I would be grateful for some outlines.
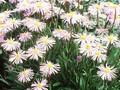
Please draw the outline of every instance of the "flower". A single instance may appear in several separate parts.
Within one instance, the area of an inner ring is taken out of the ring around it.
[[[47,2],[43,1],[38,1],[40,2],[37,2],[33,4],[34,12],[41,13],[42,15],[46,14],[44,13],[47,12],[51,10],[51,4]]]
[[[111,35],[105,35],[103,39],[101,40],[106,43],[106,47],[107,46],[110,44],[114,45],[117,41],[118,43],[118,36],[114,34],[109,34]]]
[[[42,48],[38,48],[38,46],[33,47],[29,48],[27,52],[26,52],[28,57],[31,59],[39,60],[38,59],[40,58],[38,57],[43,58],[44,53],[45,55],[45,50]]]
[[[19,72],[18,76],[18,80],[21,82],[26,83],[24,82],[28,82],[33,78],[34,74],[33,70],[31,69],[24,69],[23,71]]]
[[[19,20],[14,19],[16,18],[11,18],[7,19],[6,23],[5,21],[6,25],[10,28],[7,29],[12,30],[17,28],[21,25],[21,21]]]
[[[79,49],[81,54],[86,55],[87,55],[87,57],[91,56],[93,51],[93,47],[95,46],[95,43],[92,42],[92,43],[88,41],[89,42],[82,42]]]
[[[106,66],[102,65],[101,65],[98,67],[99,69],[98,73],[97,71],[98,76],[100,76],[103,80],[107,80],[111,81],[113,79],[117,76],[116,73],[116,68],[112,67],[111,67],[106,64]]]
[[[91,55],[93,60],[97,60],[99,62],[105,61],[107,57],[106,52],[104,52],[100,50],[93,50],[92,55]]]
[[[80,43],[88,41],[90,42],[94,42],[96,37],[94,36],[96,35],[86,33],[86,32],[82,33],[78,33],[73,36],[75,39],[74,41],[79,44]]]
[[[34,7],[33,6],[33,5],[30,1],[32,0],[19,0],[19,3],[17,3],[16,8],[18,11],[24,11],[29,10]]]
[[[23,32],[25,33],[21,33],[19,36],[19,40],[22,42],[25,42],[31,39],[32,38],[32,34],[29,32]]]
[[[40,32],[38,31],[43,31],[43,30],[46,26],[47,25],[43,22],[41,22],[37,19],[31,18],[27,18],[23,20],[23,22],[24,26],[28,26],[26,27],[31,31]]]
[[[37,43],[39,47],[41,47],[45,48],[45,50],[51,49],[55,43],[55,40],[51,37],[46,36],[42,36],[41,38],[37,40]]]
[[[54,74],[58,73],[59,70],[60,72],[60,65],[58,64],[53,64],[52,62],[48,61],[47,62],[40,65],[40,71],[42,74],[42,75],[46,77],[51,75]]]
[[[5,40],[1,46],[7,51],[11,51],[19,49],[21,45],[19,42],[14,40],[15,39],[10,38],[10,39]]]
[[[24,62],[22,61],[27,59],[25,52],[26,51],[21,50],[17,51],[12,52],[12,54],[10,56],[9,61],[13,63],[13,64],[17,64],[22,63]]]
[[[71,32],[70,34],[67,30],[59,29],[55,29],[52,33],[54,37],[57,37],[58,39],[67,40],[69,41],[71,37]]]
[[[44,80],[40,80],[42,81],[38,80],[31,85],[32,89],[33,90],[48,90],[47,87],[48,87],[47,80],[45,78]]]
[[[80,22],[82,17],[82,15],[76,12],[68,12],[70,13],[65,13],[61,15],[61,20],[62,18],[65,22],[66,23],[71,24],[75,24]]]

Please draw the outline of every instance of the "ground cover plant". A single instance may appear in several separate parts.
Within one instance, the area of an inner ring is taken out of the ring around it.
[[[0,0],[0,90],[120,90],[120,4],[120,0]]]

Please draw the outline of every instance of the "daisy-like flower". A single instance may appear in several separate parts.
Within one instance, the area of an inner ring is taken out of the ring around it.
[[[57,37],[58,39],[67,40],[69,41],[71,37],[71,32],[70,34],[67,30],[59,29],[55,29],[52,33],[54,37]]]
[[[16,6],[17,11],[24,11],[32,9],[33,7],[32,2],[31,4],[30,0],[19,0],[19,2]]]
[[[37,44],[40,48],[41,47],[45,48],[45,50],[51,49],[55,43],[55,41],[52,37],[45,36],[41,37],[41,38],[37,40]]]
[[[81,21],[82,15],[76,12],[68,12],[70,13],[65,13],[61,15],[61,19],[63,19],[65,23],[71,24],[75,24],[80,22]]]
[[[10,56],[9,61],[13,63],[14,64],[19,64],[24,62],[22,61],[27,59],[26,53],[25,55],[25,51],[19,50],[20,51],[15,52],[17,51],[12,52],[12,54]]]
[[[100,50],[93,50],[92,55],[92,59],[95,60],[96,60],[101,63],[101,62],[106,60],[107,56],[106,57],[106,52],[104,52]]]
[[[103,41],[106,41],[108,47],[109,44],[113,44],[114,46],[114,43],[118,41],[118,36],[113,34],[109,34],[111,35],[106,35],[104,39],[103,37]]]
[[[34,12],[41,13],[42,15],[46,14],[44,13],[51,10],[51,4],[47,2],[43,1],[39,1],[39,2],[34,3],[33,8],[34,6]]]
[[[74,41],[79,44],[80,43],[87,41],[94,42],[95,38],[95,35],[89,33],[89,34],[85,32],[84,33],[80,33],[76,34],[73,36],[75,39]]]
[[[116,77],[117,75],[116,76],[117,69],[113,67],[111,67],[106,64],[106,66],[102,65],[101,65],[98,67],[99,69],[98,73],[97,71],[98,76],[102,78],[103,80],[107,80],[110,81]]]
[[[47,62],[40,65],[40,72],[41,72],[43,76],[48,77],[46,76],[51,76],[53,74],[59,73],[57,72],[60,71],[60,65],[58,64],[53,64],[52,62],[48,61]]]
[[[19,20],[14,19],[16,18],[11,18],[7,19],[6,23],[5,21],[6,25],[10,28],[7,29],[12,30],[17,28],[21,25],[21,21]]]
[[[48,87],[47,80],[45,78],[44,80],[40,80],[42,81],[38,80],[31,85],[32,89],[33,90],[48,90],[47,87]]]
[[[19,72],[18,76],[18,80],[21,82],[26,83],[24,82],[28,82],[33,78],[34,74],[33,70],[31,69],[24,69],[23,71]]]
[[[79,33],[77,35],[76,33],[73,37],[76,39],[74,41],[79,44],[79,43],[84,42],[87,40],[87,33],[82,33],[84,34]]]
[[[29,18],[25,18],[27,19],[23,20],[23,23],[26,27],[27,25],[27,28],[31,31],[39,32],[40,31],[44,31],[42,30],[46,27],[46,23],[42,22],[41,22],[37,19]]]
[[[32,38],[32,34],[29,32],[23,32],[25,33],[21,33],[19,36],[19,40],[22,42],[25,42],[31,39]]]
[[[37,46],[29,48],[27,52],[26,51],[27,55],[30,59],[37,60],[40,58],[38,57],[43,58],[43,55],[47,52],[42,48],[38,48],[40,47]]]
[[[5,40],[1,46],[7,51],[11,51],[19,49],[21,45],[18,41],[15,41],[15,40],[11,38],[12,39],[9,39]]]
[[[81,47],[79,49],[81,54],[88,56],[87,57],[91,56],[93,51],[93,47],[95,46],[95,43],[87,41],[88,42],[83,42],[81,43]]]

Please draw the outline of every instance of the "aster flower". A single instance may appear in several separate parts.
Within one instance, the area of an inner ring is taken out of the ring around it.
[[[22,61],[27,59],[26,53],[25,55],[25,51],[20,50],[18,51],[11,52],[13,53],[10,55],[9,61],[13,63],[14,64],[19,64],[24,62]]]
[[[105,54],[107,53],[100,50],[93,50],[92,55],[91,55],[93,60],[96,60],[101,63],[102,61],[106,61],[107,55]]]
[[[91,56],[93,51],[93,47],[95,46],[95,43],[87,41],[88,42],[82,42],[79,49],[81,54],[88,56],[87,57]]]
[[[65,23],[71,24],[75,24],[81,22],[82,15],[78,14],[80,13],[74,12],[68,12],[70,13],[65,13],[61,15],[61,19],[63,19]]]
[[[11,51],[19,49],[21,45],[18,41],[15,41],[15,40],[11,38],[12,39],[9,39],[5,40],[1,46],[7,51]]]
[[[66,30],[59,29],[55,29],[52,33],[54,37],[57,37],[58,39],[67,40],[69,41],[71,37],[71,33],[70,33]]]
[[[32,89],[33,90],[48,90],[47,87],[48,87],[47,80],[45,78],[44,80],[40,80],[42,81],[38,80],[31,85]]]
[[[89,33],[89,34],[85,32],[83,33],[78,33],[73,35],[73,37],[76,39],[74,41],[79,44],[80,43],[87,41],[94,42],[96,37],[95,36],[95,35]]]
[[[47,2],[43,1],[39,1],[39,2],[34,3],[33,8],[34,8],[34,12],[41,13],[42,15],[46,14],[44,13],[51,10],[51,4]]]
[[[21,25],[21,21],[19,20],[14,19],[16,18],[9,18],[9,20],[8,18],[6,22],[5,22],[8,27],[9,30],[12,30],[17,28]]]
[[[20,33],[19,38],[19,39],[21,42],[25,42],[31,39],[32,38],[32,34],[29,32],[23,32],[25,33]]]
[[[45,48],[45,50],[51,49],[55,43],[55,41],[52,37],[45,36],[41,37],[41,38],[37,40],[37,44],[40,48],[41,47]]]
[[[23,23],[26,27],[27,25],[27,28],[31,31],[40,32],[38,31],[43,31],[43,30],[46,26],[47,25],[43,22],[41,22],[37,19],[29,18],[25,18],[27,19],[23,20]]]
[[[32,2],[31,4],[30,0],[19,0],[19,2],[16,6],[16,9],[19,11],[24,11],[32,9],[33,7]]]
[[[48,77],[46,76],[51,76],[53,74],[59,73],[57,72],[60,71],[60,65],[58,64],[53,64],[52,62],[48,61],[47,62],[40,65],[40,72],[41,72],[43,76]]]
[[[26,51],[27,55],[30,59],[37,60],[40,58],[38,57],[43,58],[43,55],[47,52],[42,48],[38,48],[40,47],[37,46],[29,48],[27,52]]]
[[[110,44],[111,44],[115,45],[113,44],[118,41],[118,36],[113,34],[108,35],[104,36],[103,41],[106,42],[107,46]]]
[[[33,78],[34,74],[33,70],[31,69],[24,69],[23,71],[19,72],[18,76],[18,80],[21,82],[26,83],[24,82],[28,82]]]
[[[116,77],[117,75],[116,76],[117,69],[113,67],[111,67],[106,64],[106,66],[102,65],[98,67],[99,69],[98,73],[97,71],[98,76],[102,78],[103,80],[107,80],[110,81]]]

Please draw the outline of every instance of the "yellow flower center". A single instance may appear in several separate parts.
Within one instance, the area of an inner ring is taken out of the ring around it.
[[[39,21],[35,21],[35,26],[38,27],[40,26],[40,22]]]
[[[99,4],[96,4],[97,11],[98,10],[101,8]]]
[[[42,42],[46,45],[47,45],[49,41],[47,37],[46,37],[42,39]]]
[[[6,40],[8,44],[13,44],[14,42],[11,38],[10,40]]]
[[[111,69],[109,67],[105,67],[107,68],[104,68],[104,72],[107,74],[110,73]]]
[[[112,43],[114,39],[114,37],[115,36],[112,35],[108,36],[108,39],[110,43]]]
[[[29,71],[28,70],[24,70],[23,73],[25,76],[29,75]]]
[[[28,0],[24,0],[23,2],[23,6],[26,6],[24,7],[29,6],[29,1]]]
[[[33,53],[37,53],[36,54],[39,52],[39,49],[35,48],[33,51]]]
[[[41,8],[42,7],[42,3],[41,2],[37,2],[36,5],[37,8]]]
[[[38,83],[37,86],[37,87],[41,89],[43,86],[43,84],[42,83]]]
[[[99,51],[98,52],[97,50],[96,55],[98,58],[101,54],[101,52]]]
[[[69,12],[71,13],[68,13],[68,17],[72,17],[77,13],[73,12]]]
[[[90,47],[90,44],[86,44],[86,49],[90,49],[91,45]]]
[[[49,63],[47,64],[48,68],[51,68],[55,66],[51,63]]]
[[[86,35],[84,34],[83,36],[82,34],[80,38],[83,40],[86,40]]]
[[[16,59],[19,60],[21,56],[19,52],[16,54]]]

